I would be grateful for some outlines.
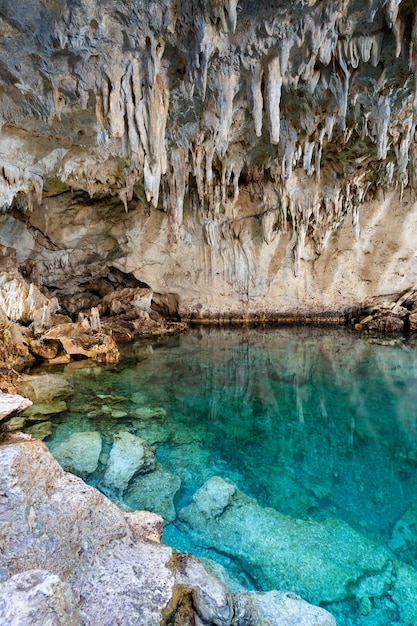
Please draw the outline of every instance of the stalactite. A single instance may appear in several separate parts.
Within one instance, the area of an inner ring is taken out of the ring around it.
[[[304,153],[303,166],[308,175],[311,176],[314,170],[314,164],[312,163],[312,159],[315,143],[307,141],[304,144]]]
[[[267,77],[267,107],[270,129],[270,140],[272,144],[278,144],[280,137],[280,106],[282,83],[282,79],[280,66],[281,66],[279,57],[274,57],[269,63]]]
[[[230,130],[233,120],[233,102],[236,92],[239,77],[237,73],[233,72],[222,72],[217,76],[218,92],[216,106],[219,117],[219,122],[217,130],[216,143],[216,149],[220,156],[224,155],[228,146],[230,138]]]
[[[398,16],[398,11],[402,0],[386,0],[385,11],[387,22],[389,26],[393,31],[396,42],[396,56],[398,57],[401,53],[401,27],[400,22]]]
[[[262,65],[260,63],[256,63],[253,69],[251,81],[252,108],[252,112],[255,128],[255,132],[258,138],[262,135],[262,127],[263,105],[262,87],[263,69]]]
[[[0,161],[0,196],[2,199],[2,206],[11,207],[15,197],[19,193],[23,193],[27,199],[27,207],[29,211],[33,210],[34,198],[38,204],[42,204],[43,184],[43,178],[36,173],[27,169],[23,169],[5,161]]]
[[[380,95],[373,111],[374,121],[374,134],[376,138],[377,146],[377,159],[383,160],[387,158],[388,136],[388,131],[389,127],[391,110],[389,96]]]

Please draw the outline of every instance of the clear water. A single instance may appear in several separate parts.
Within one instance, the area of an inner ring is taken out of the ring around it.
[[[46,440],[49,446],[77,431],[100,431],[104,444],[100,467],[85,480],[99,487],[114,434],[124,429],[144,439],[155,448],[158,463],[182,481],[173,501],[177,513],[189,504],[194,493],[211,477],[218,476],[233,482],[241,492],[255,499],[259,507],[270,507],[291,518],[319,522],[328,518],[342,520],[373,544],[382,545],[392,556],[409,565],[413,576],[417,552],[417,535],[408,512],[405,542],[400,520],[417,502],[417,344],[411,340],[365,337],[341,329],[283,328],[264,330],[257,329],[194,331],[187,335],[127,346],[121,363],[111,368],[77,363],[61,372],[72,380],[75,394],[67,400],[68,412],[55,417],[53,435]],[[342,626],[364,625],[411,624],[414,617],[403,617],[391,591],[378,590],[322,603]],[[220,564],[228,573],[231,587],[261,588],[258,578],[229,548],[217,544],[212,547],[178,518],[165,525],[164,542]],[[167,413],[144,419],[140,416],[141,407],[163,408]],[[146,507],[158,511],[153,493]],[[124,500],[119,492],[113,498]]]

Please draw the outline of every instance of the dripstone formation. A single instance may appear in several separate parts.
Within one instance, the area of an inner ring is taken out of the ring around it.
[[[1,245],[16,250],[16,262],[27,281],[40,287],[47,298],[57,297],[62,312],[74,319],[79,311],[88,312],[116,289],[146,287],[157,312],[184,319],[287,318],[343,318],[353,308],[382,297],[394,303],[401,294],[414,289],[416,266],[414,234],[417,223],[416,187],[416,96],[417,12],[413,0],[304,0],[265,2],[227,0],[135,1],[71,1],[1,0],[0,5],[0,163]],[[138,310],[137,299],[130,293],[128,303]],[[0,299],[4,302],[7,285],[0,284]],[[111,314],[127,310],[114,305]],[[9,319],[19,319],[18,314],[7,312]],[[118,279],[108,278],[117,269]]]

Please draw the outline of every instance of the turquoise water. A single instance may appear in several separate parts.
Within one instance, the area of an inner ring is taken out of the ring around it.
[[[166,516],[164,542],[207,559],[206,565],[225,579],[232,588],[266,589],[282,584],[331,611],[342,626],[379,626],[417,624],[411,597],[417,589],[416,555],[417,549],[417,344],[411,340],[364,337],[343,329],[283,328],[266,330],[255,329],[194,331],[187,335],[124,347],[123,361],[115,367],[102,367],[80,362],[57,373],[70,379],[75,393],[67,399],[68,411],[53,418],[53,434],[46,441],[51,448],[75,432],[100,432],[103,445],[97,469],[83,478],[131,508],[149,508]],[[148,472],[137,481],[134,477],[126,489],[113,490],[102,482],[115,434],[125,430],[147,442],[155,451],[158,473]],[[199,509],[194,494],[214,476],[225,480],[209,482],[210,511]],[[301,562],[304,542],[317,534],[314,547],[306,548],[310,563]],[[306,574],[310,565],[322,580],[318,586]],[[343,553],[344,559],[335,575],[333,565]],[[286,571],[279,572],[281,553]],[[272,535],[266,546],[265,533]]]

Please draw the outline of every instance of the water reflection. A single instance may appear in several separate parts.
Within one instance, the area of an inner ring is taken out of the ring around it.
[[[405,561],[413,565],[417,543],[407,546],[397,532],[399,520],[417,501],[417,442],[416,438],[417,398],[417,350],[412,341],[390,341],[357,335],[341,329],[282,328],[270,330],[251,330],[196,331],[181,337],[159,340],[147,345],[135,344],[124,349],[124,360],[117,367],[80,369],[62,372],[74,380],[75,394],[68,402],[68,414],[56,419],[50,445],[66,438],[73,431],[100,431],[103,441],[103,452],[96,472],[86,479],[100,488],[114,434],[123,429],[138,436],[155,447],[161,475],[175,477],[176,495],[170,494],[170,521],[165,532],[167,542],[233,566],[227,559],[194,544],[175,515],[189,504],[194,493],[211,477],[218,476],[230,480],[244,493],[254,498],[262,507],[271,507],[294,518],[320,521],[332,517],[343,520],[366,537],[393,550]],[[157,507],[154,496],[149,503],[141,500],[141,506]],[[131,492],[125,496],[130,505],[133,501]]]

